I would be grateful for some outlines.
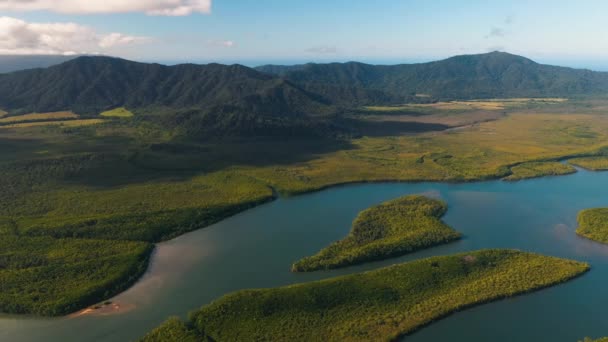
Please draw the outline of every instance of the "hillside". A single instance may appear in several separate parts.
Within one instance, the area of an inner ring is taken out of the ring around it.
[[[45,69],[26,70],[0,76],[0,108],[11,111],[47,112],[70,109],[77,112],[94,113],[110,108],[121,106],[136,108],[156,106],[178,108],[208,108],[220,105],[242,106],[249,110],[262,111],[266,114],[304,114],[305,108],[322,105],[312,95],[303,91],[289,82],[277,77],[264,74],[240,65],[222,65],[218,64],[200,65],[187,64],[169,67],[157,64],[138,63],[116,58],[104,57],[79,57],[79,58]]]
[[[12,115],[64,111],[72,111],[83,116],[95,116],[104,111],[124,107],[136,113],[136,120],[150,120],[170,130],[176,129],[189,135],[209,137],[234,136],[333,136],[365,134],[360,122],[342,118],[338,113],[348,113],[359,106],[386,105],[443,100],[507,97],[547,97],[602,94],[608,90],[608,74],[539,64],[525,58],[505,53],[459,56],[431,63],[385,66],[370,65],[357,62],[287,66],[265,66],[254,69],[239,65],[210,64],[206,65],[185,64],[173,66],[142,63],[102,56],[82,56],[52,67],[26,70],[0,75],[0,109]]]
[[[464,99],[506,97],[543,97],[606,93],[608,89],[608,73],[545,65],[540,64],[526,58],[502,52],[493,52],[485,54],[458,56],[435,62],[416,64],[386,65],[372,65],[354,62],[323,64],[310,64],[287,67],[269,65],[258,67],[259,71],[278,75],[291,81],[310,91],[323,93],[327,87],[346,89],[355,88],[379,93],[373,100],[380,100],[380,96],[398,102],[410,102],[414,94],[427,94],[436,99]],[[356,98],[360,102],[367,102],[366,98]]]

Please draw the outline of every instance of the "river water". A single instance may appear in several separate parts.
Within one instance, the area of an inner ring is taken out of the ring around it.
[[[480,306],[457,313],[430,325],[407,337],[405,341],[576,341],[585,336],[608,336],[608,247],[579,237],[575,235],[577,212],[581,209],[608,205],[608,173],[580,171],[574,175],[535,179],[512,183],[500,181],[458,184],[432,183],[390,183],[341,186],[315,193],[289,198],[282,198],[232,217],[210,227],[181,236],[157,246],[149,270],[137,284],[111,301],[120,306],[119,311],[52,319],[0,316],[0,342],[41,341],[50,342],[89,341],[129,341],[137,339],[172,315],[185,317],[189,311],[232,291],[247,288],[273,287],[352,273],[419,258],[487,248],[513,248],[590,262],[593,270],[579,278],[558,286],[530,294]],[[384,201],[413,193],[444,199],[450,207],[444,221],[465,235],[460,241],[402,257],[334,271],[294,274],[290,272],[291,262],[314,253],[329,243],[346,235],[352,221],[359,211]]]

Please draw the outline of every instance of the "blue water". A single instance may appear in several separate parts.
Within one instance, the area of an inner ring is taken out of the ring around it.
[[[460,184],[427,183],[409,184],[404,183],[368,184],[338,187],[316,193],[278,200],[230,218],[208,228],[188,234],[158,246],[149,271],[138,284],[114,299],[125,310],[111,315],[89,315],[56,319],[41,319],[17,317],[0,317],[0,341],[127,341],[136,339],[172,315],[185,317],[188,312],[229,292],[245,288],[273,287],[366,270],[418,258],[486,248],[513,248],[590,262],[593,269],[579,279],[546,290],[465,310],[432,324],[405,338],[406,341],[576,341],[585,336],[608,336],[608,289],[608,247],[579,237],[575,233],[577,212],[581,209],[608,205],[608,173],[580,172],[573,175],[530,180],[512,183],[500,181]],[[420,193],[445,200],[450,207],[444,221],[465,235],[464,240],[399,258],[328,272],[292,274],[289,267],[293,261],[316,252],[327,244],[344,236],[349,231],[351,222],[359,211],[384,201],[411,193]]]

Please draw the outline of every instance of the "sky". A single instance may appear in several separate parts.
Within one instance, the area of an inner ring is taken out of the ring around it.
[[[246,64],[320,62],[357,60],[364,62],[383,64],[429,61],[462,54],[482,53],[497,50],[522,55],[544,63],[608,70],[608,23],[605,19],[608,12],[608,2],[591,0],[563,1],[425,0],[138,0],[0,0],[0,54],[104,54],[136,60],[170,63],[189,62],[214,62]]]

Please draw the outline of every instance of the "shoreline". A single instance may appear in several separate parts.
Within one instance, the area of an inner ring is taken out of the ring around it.
[[[598,156],[599,152],[581,153],[564,156],[526,161],[509,164],[501,167],[509,169],[509,174],[498,176],[492,176],[485,178],[461,180],[435,180],[431,179],[419,180],[403,180],[387,179],[371,180],[349,181],[331,184],[298,192],[281,193],[273,185],[268,185],[272,192],[272,195],[259,201],[244,204],[228,215],[210,224],[158,242],[152,243],[152,250],[147,256],[145,263],[145,270],[135,276],[133,280],[128,282],[126,286],[123,284],[118,286],[120,290],[115,292],[108,298],[101,298],[94,303],[70,313],[56,316],[46,316],[26,314],[22,314],[0,313],[0,320],[3,316],[8,317],[28,319],[36,319],[69,318],[94,315],[97,311],[94,307],[106,301],[111,301],[112,299],[128,290],[138,283],[150,269],[152,257],[156,249],[157,244],[170,241],[192,232],[207,228],[222,221],[250,210],[275,201],[281,198],[287,198],[316,193],[333,188],[352,186],[356,185],[400,183],[405,184],[437,183],[452,184],[465,184],[486,182],[504,180],[511,172],[511,168],[524,163],[537,162],[566,161],[573,158]],[[515,181],[516,182],[547,177],[555,177],[572,175],[573,173],[560,175],[545,175],[527,178]],[[120,303],[115,312],[108,314],[119,314],[127,312],[131,309],[120,309]],[[592,170],[582,169],[588,172],[602,172]]]

